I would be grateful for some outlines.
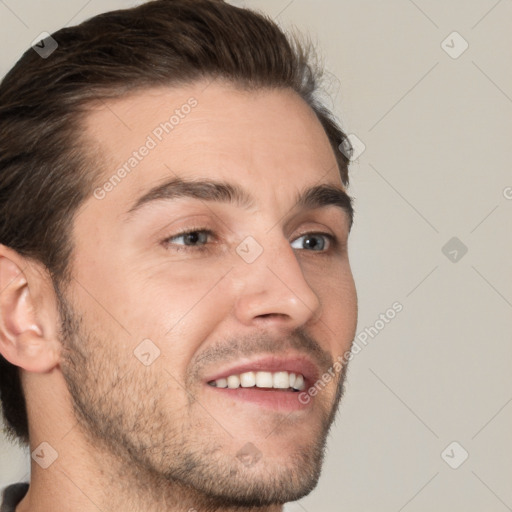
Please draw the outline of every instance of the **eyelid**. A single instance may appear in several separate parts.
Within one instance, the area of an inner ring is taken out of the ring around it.
[[[324,250],[320,251],[305,251],[308,252],[323,254],[326,254],[334,250],[338,247],[339,243],[337,236],[329,233],[318,231],[311,231],[311,230],[302,233],[295,237],[292,241],[293,242],[302,237],[309,235],[321,236],[328,239],[328,248]]]
[[[207,242],[203,245],[195,246],[189,246],[172,243],[171,240],[181,237],[191,233],[205,233],[217,240],[219,239],[214,231],[204,226],[190,227],[190,226],[162,240],[161,243],[164,247],[168,248],[172,246],[176,252],[191,252],[189,251],[202,253],[210,251],[212,242]],[[337,249],[343,245],[343,241],[335,234],[313,229],[303,229],[298,235],[293,238],[292,243],[293,242],[302,237],[309,235],[323,236],[329,240],[329,246],[326,250],[316,251],[306,251],[325,255],[337,250]]]
[[[209,250],[208,243],[204,245],[200,246],[189,246],[176,244],[171,242],[172,239],[178,238],[186,235],[192,233],[198,232],[205,233],[209,236],[214,236],[212,237],[217,238],[215,232],[211,229],[204,227],[196,226],[198,227],[188,227],[183,230],[176,233],[170,236],[165,238],[161,242],[164,247],[168,247],[173,246],[177,252],[184,251],[204,251]]]

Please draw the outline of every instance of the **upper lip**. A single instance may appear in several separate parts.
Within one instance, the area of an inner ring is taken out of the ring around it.
[[[318,366],[308,356],[304,355],[294,354],[295,355],[280,356],[276,355],[264,356],[238,364],[224,368],[206,378],[204,382],[210,382],[233,375],[251,371],[266,371],[270,372],[285,371],[302,374],[307,384],[311,384],[317,380],[320,372]]]

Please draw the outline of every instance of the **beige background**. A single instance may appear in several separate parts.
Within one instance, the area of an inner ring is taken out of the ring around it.
[[[308,497],[285,508],[290,512],[377,511],[381,512],[466,511],[500,512],[512,509],[512,383],[510,367],[512,360],[512,174],[510,164],[512,125],[512,2],[508,0],[441,1],[373,0],[251,0],[232,2],[263,10],[285,27],[293,26],[310,32],[325,56],[334,108],[345,130],[356,135],[367,148],[351,165],[351,192],[356,198],[356,219],[351,238],[351,259],[359,295],[360,313],[358,333],[364,333],[397,300],[404,309],[374,335],[353,359],[344,401],[331,435],[320,485]],[[120,0],[0,0],[1,72],[2,76],[40,33],[79,22],[99,12],[136,4]],[[28,477],[28,456],[0,441],[0,486]],[[453,237],[459,238],[458,246],[441,249]],[[456,470],[451,467],[461,463],[465,451],[470,455]],[[469,249],[461,258],[461,242]]]

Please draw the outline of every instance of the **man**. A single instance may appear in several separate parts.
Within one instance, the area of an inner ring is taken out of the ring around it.
[[[0,387],[4,417],[12,436],[31,446],[31,479],[6,489],[2,512],[95,511],[280,511],[286,503],[307,495],[318,482],[327,434],[337,411],[357,320],[357,298],[346,248],[353,215],[348,183],[345,135],[315,98],[318,74],[308,63],[308,50],[287,38],[269,18],[216,0],[156,0],[135,8],[101,14],[75,27],[64,28],[27,51],[0,85],[0,350],[2,357]]]

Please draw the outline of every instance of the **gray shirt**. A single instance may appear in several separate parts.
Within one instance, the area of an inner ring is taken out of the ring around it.
[[[30,485],[27,481],[22,483],[18,483],[12,484],[6,487],[3,491],[2,496],[2,500],[0,506],[0,512],[15,512],[16,507],[26,494]]]

